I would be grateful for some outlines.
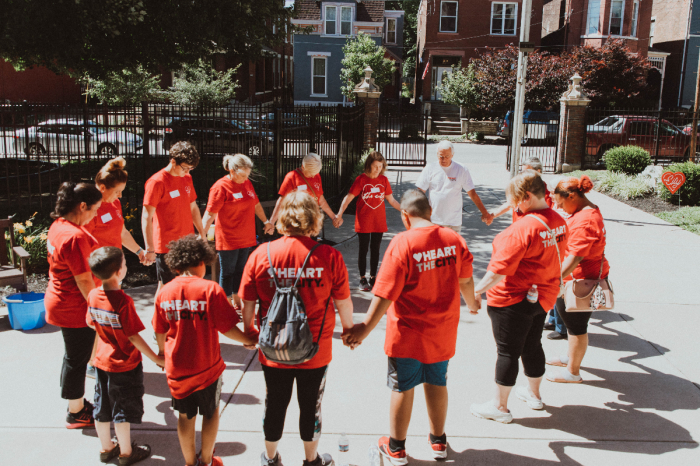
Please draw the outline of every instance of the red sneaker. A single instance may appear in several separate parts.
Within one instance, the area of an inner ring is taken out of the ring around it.
[[[380,453],[386,458],[387,458],[392,465],[404,465],[408,463],[408,459],[407,457],[406,450],[402,449],[395,452],[392,452],[389,447],[389,437],[385,436],[379,439],[378,444],[378,448]]]
[[[430,440],[430,434],[428,438],[433,454],[434,459],[443,459],[447,458],[447,444],[438,441],[434,442]]]
[[[89,402],[85,401],[85,404],[83,409],[77,413],[72,413],[68,412],[66,416],[66,428],[71,429],[75,429],[89,427],[94,427],[93,406]]]

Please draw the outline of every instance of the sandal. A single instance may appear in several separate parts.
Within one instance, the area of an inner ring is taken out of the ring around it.
[[[552,382],[559,383],[582,383],[582,377],[579,375],[574,375],[569,372],[568,369],[561,369],[554,371],[548,371],[546,375],[546,379]]]
[[[132,454],[129,456],[119,456],[118,462],[119,466],[128,466],[136,463],[150,457],[151,453],[151,447],[145,444],[140,446],[133,442],[132,443]]]
[[[549,365],[563,367],[567,367],[568,365],[569,360],[568,356],[564,355],[559,356],[559,357],[546,360],[546,364]]]

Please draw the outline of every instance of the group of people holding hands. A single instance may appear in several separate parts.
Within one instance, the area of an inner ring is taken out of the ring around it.
[[[581,383],[580,366],[587,347],[587,325],[591,312],[567,312],[559,291],[564,280],[607,277],[609,268],[604,256],[605,230],[601,213],[584,195],[593,187],[589,178],[564,178],[550,194],[538,171],[537,159],[526,162],[526,169],[507,183],[507,203],[490,213],[477,194],[468,169],[452,160],[454,153],[449,141],[438,144],[438,164],[427,165],[413,188],[396,200],[385,172],[388,164],[380,153],[373,151],[335,214],[324,197],[320,173],[323,160],[316,154],[305,155],[300,168],[287,174],[279,190],[280,196],[268,220],[250,180],[254,162],[242,154],[224,156],[223,167],[228,173],[211,187],[203,218],[189,172],[197,167],[199,156],[192,144],[180,141],[171,147],[169,164],[146,181],[142,220],[144,247],[140,247],[125,227],[119,200],[129,178],[121,156],[107,162],[92,183],[63,183],[59,192],[47,243],[50,279],[46,295],[47,321],[61,328],[65,347],[60,383],[62,398],[68,400],[67,428],[95,426],[101,443],[100,460],[127,466],[149,457],[152,448],[131,441],[129,425],[142,422],[144,395],[142,353],[164,369],[178,421],[178,436],[186,465],[223,465],[221,458],[214,456],[224,364],[219,347],[219,333],[254,350],[260,329],[277,287],[297,285],[297,295],[305,303],[308,328],[317,339],[318,353],[300,364],[287,364],[258,353],[266,384],[263,466],[282,465],[278,447],[295,381],[300,412],[299,427],[307,466],[333,465],[332,456],[317,451],[322,428],[321,409],[337,313],[341,326],[343,343],[353,349],[362,343],[386,314],[387,383],[392,392],[389,435],[378,439],[379,452],[393,465],[407,464],[406,439],[416,386],[423,384],[430,418],[429,447],[435,459],[446,458],[447,370],[456,348],[461,296],[472,314],[480,312],[484,293],[498,351],[493,399],[470,406],[474,416],[506,423],[513,419],[507,404],[522,362],[528,383],[516,388],[516,396],[534,410],[543,408],[540,386],[543,377],[555,382]],[[355,229],[359,239],[359,288],[374,294],[364,321],[355,324],[348,271],[341,252],[316,240],[323,225],[323,211],[338,228],[351,201],[356,198]],[[126,271],[123,247],[138,255],[141,263],[157,265],[158,285],[152,322],[158,349],[157,353],[138,335],[144,328],[130,297],[119,288]],[[473,257],[461,232],[463,189],[476,205],[485,224],[512,209],[513,223],[496,236],[486,275],[476,284],[473,275]],[[569,331],[569,351],[546,360],[541,341],[547,311],[555,309]],[[379,267],[380,245],[387,228],[385,201],[399,211],[406,230],[392,237]],[[94,404],[83,398],[88,363],[97,368]],[[263,223],[264,234],[280,233],[281,237],[256,250],[255,217]],[[204,279],[206,267],[218,256],[220,271],[218,284]],[[197,413],[203,416],[200,448],[196,448],[195,425]],[[205,239],[210,225],[215,224],[215,251]],[[114,423],[117,443],[110,436],[110,422]],[[547,373],[546,365],[561,366]]]

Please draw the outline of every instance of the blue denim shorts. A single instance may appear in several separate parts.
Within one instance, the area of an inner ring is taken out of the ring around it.
[[[425,364],[417,360],[409,358],[396,358],[388,357],[388,368],[387,385],[392,391],[401,392],[407,391],[418,385],[425,383],[437,386],[446,386],[447,380],[447,371],[449,361],[444,361],[431,364]]]
[[[99,422],[112,422],[116,423],[125,422],[136,424],[140,424],[144,413],[143,401],[144,389],[142,364],[140,362],[137,367],[129,371],[123,372],[108,372],[97,368],[94,402],[94,419]]]

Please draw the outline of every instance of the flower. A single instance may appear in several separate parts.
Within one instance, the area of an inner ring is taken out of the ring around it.
[[[33,226],[33,222],[32,224],[31,220],[27,220],[25,223],[26,228],[27,227],[29,227]]]
[[[15,223],[13,226],[16,231],[21,234],[25,233],[26,230],[25,229],[24,225],[20,223]]]
[[[47,234],[45,233],[43,233],[39,235],[39,238],[44,241],[48,240],[47,239]]]
[[[26,243],[28,244],[32,243],[35,238],[34,236],[27,236],[23,238]]]

